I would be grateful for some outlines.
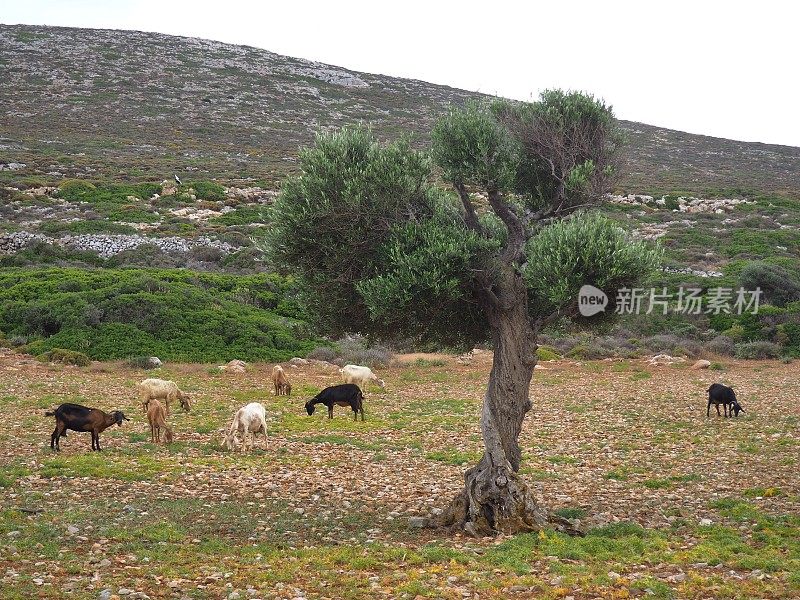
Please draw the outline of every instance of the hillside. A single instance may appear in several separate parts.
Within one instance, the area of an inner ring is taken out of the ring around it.
[[[0,25],[0,249],[0,341],[39,354],[60,346],[100,360],[157,353],[168,359],[202,361],[281,358],[310,351],[318,341],[302,325],[302,312],[291,279],[269,279],[276,269],[265,250],[271,210],[280,181],[295,168],[297,151],[317,130],[365,120],[384,138],[413,133],[422,146],[428,129],[447,104],[463,102],[474,94],[428,83],[364,74],[285,57],[258,49],[156,34]],[[597,340],[571,334],[549,341],[560,353],[586,359],[660,352],[697,355],[707,348],[718,354],[800,355],[800,302],[800,246],[800,149],[736,142],[625,122],[631,148],[621,191],[603,210],[633,234],[660,242],[665,250],[665,270],[654,275],[648,286],[736,287],[761,282],[786,300],[761,319],[735,320],[704,315],[654,315],[622,319],[616,331]],[[35,266],[37,285],[25,283]],[[757,277],[741,275],[747,269],[757,268]]]
[[[47,182],[67,177],[107,178],[119,180],[160,180],[176,173],[197,178],[218,178],[229,181],[252,178],[271,187],[293,168],[297,149],[311,140],[316,130],[363,121],[371,124],[380,135],[388,138],[410,133],[422,144],[434,119],[449,103],[461,103],[477,94],[420,81],[366,74],[271,53],[265,50],[210,41],[140,32],[25,26],[0,26],[0,167],[0,181],[35,176]],[[689,134],[623,120],[631,144],[627,178],[620,184],[625,191],[704,191],[715,189],[796,192],[800,189],[800,148],[741,142]]]

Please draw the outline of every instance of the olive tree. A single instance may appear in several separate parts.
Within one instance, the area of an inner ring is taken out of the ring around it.
[[[589,283],[612,294],[619,287],[631,285],[654,267],[659,255],[641,242],[634,242],[607,218],[585,211],[602,200],[619,168],[619,138],[611,108],[585,94],[548,91],[535,103],[470,104],[450,111],[433,126],[431,154],[416,151],[403,141],[382,145],[363,127],[319,135],[315,146],[300,153],[300,174],[286,182],[274,209],[271,243],[276,261],[298,276],[310,314],[322,330],[330,335],[350,332],[450,346],[490,342],[495,356],[480,417],[485,452],[479,462],[465,472],[465,487],[434,524],[456,526],[473,535],[533,530],[557,519],[537,504],[519,472],[522,455],[519,438],[524,419],[532,406],[528,391],[536,362],[537,336],[543,327],[560,317],[576,315],[578,288]],[[450,191],[436,184],[443,179]]]

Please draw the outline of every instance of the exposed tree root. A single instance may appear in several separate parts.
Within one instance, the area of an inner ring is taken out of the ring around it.
[[[479,464],[465,472],[465,488],[455,497],[441,514],[428,520],[426,526],[436,528],[445,528],[452,532],[462,531],[474,537],[493,536],[499,534],[514,534],[541,530],[550,527],[567,534],[581,536],[586,534],[572,522],[544,509],[537,504],[529,488],[519,475],[502,467],[491,467],[485,456]]]

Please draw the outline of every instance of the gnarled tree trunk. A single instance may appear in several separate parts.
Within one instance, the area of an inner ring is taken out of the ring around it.
[[[532,329],[528,314],[526,289],[519,275],[515,273],[508,278],[498,294],[499,303],[486,307],[493,337],[494,359],[481,415],[481,425],[485,450],[480,462],[465,472],[465,487],[441,515],[432,521],[430,525],[459,528],[474,536],[505,534],[537,530],[551,524],[559,529],[575,533],[568,521],[551,514],[537,504],[530,489],[518,473],[522,455],[518,440],[525,415],[531,408],[529,389],[536,362],[536,332]]]

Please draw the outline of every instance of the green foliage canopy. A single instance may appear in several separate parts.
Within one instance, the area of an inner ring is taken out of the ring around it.
[[[538,103],[526,105],[497,104],[493,106],[470,104],[444,115],[432,130],[432,158],[456,191],[455,196],[435,187],[431,158],[402,141],[383,145],[365,128],[351,128],[318,136],[315,146],[301,152],[300,175],[287,181],[269,219],[273,224],[270,243],[274,262],[298,274],[312,318],[330,335],[351,332],[409,338],[446,345],[468,345],[489,337],[485,300],[510,270],[519,272],[527,282],[531,320],[575,301],[581,283],[611,287],[633,283],[655,265],[659,256],[643,244],[631,244],[622,229],[605,219],[574,211],[590,201],[597,202],[614,174],[618,146],[611,109],[592,97],[575,93],[547,92]]]

